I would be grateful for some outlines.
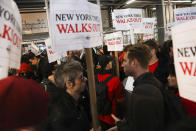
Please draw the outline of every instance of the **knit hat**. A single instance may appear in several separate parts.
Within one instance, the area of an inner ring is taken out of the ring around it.
[[[99,57],[99,61],[98,61],[100,66],[101,66],[102,69],[104,69],[110,61],[113,61],[113,57],[112,56],[108,56],[104,55]]]
[[[4,79],[0,80],[0,130],[5,129],[14,129],[23,127],[34,126],[45,120],[46,117],[48,113],[48,104],[49,96],[47,92],[34,81],[30,79],[26,79],[16,76],[11,76]]]

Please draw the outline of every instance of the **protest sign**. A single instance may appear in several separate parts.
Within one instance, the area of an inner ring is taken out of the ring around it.
[[[151,39],[154,39],[155,37],[155,35],[153,34],[143,34],[143,41]]]
[[[54,52],[52,48],[51,39],[49,38],[45,40],[45,42],[47,53],[49,63],[55,62],[56,60],[60,59],[60,55],[58,53]]]
[[[135,40],[134,35],[134,31],[132,27],[130,30],[131,42],[132,45],[136,43]]]
[[[154,34],[154,30],[155,18],[142,18],[142,25],[143,29],[142,27],[142,33],[145,34]]]
[[[188,22],[177,25],[172,28],[173,49],[174,53],[174,57],[175,67],[177,78],[178,86],[180,94],[180,96],[191,100],[196,102],[196,60],[196,36],[195,38],[196,30],[196,20],[194,20],[189,22]]]
[[[38,47],[33,43],[35,42],[32,42],[31,45],[31,52],[35,54],[36,56],[40,55],[41,52],[40,52]]]
[[[176,24],[181,23],[195,19],[196,19],[196,7],[190,7],[186,8],[180,8],[174,9],[174,14],[175,22]]]
[[[172,36],[171,31],[171,29],[174,25],[176,23],[169,23],[166,25],[166,29],[164,39],[165,41],[170,40],[171,40],[171,34]]]
[[[4,66],[12,68],[17,68],[17,70],[20,66],[21,51],[22,35],[22,30],[21,17],[18,9],[17,6],[13,0],[1,0],[0,3],[0,45],[0,66]]]
[[[131,8],[129,9],[120,9],[114,10],[113,15],[115,22],[114,21],[114,26],[116,30],[129,30],[130,28],[134,28],[135,33],[137,33],[137,29],[139,28],[140,30],[142,23],[142,9],[135,9]]]
[[[116,25],[115,14],[112,12],[112,20],[113,26],[115,29]]]
[[[155,35],[154,37],[154,30],[155,18],[142,18],[142,28],[141,33],[143,34],[143,38],[144,42],[145,40],[154,39]]]
[[[95,47],[101,45],[102,45],[102,28],[100,8],[98,5],[90,3],[86,1],[82,0],[65,0],[67,1],[59,0],[51,0],[50,3],[50,16],[51,30],[52,46],[54,47],[54,51],[58,52],[72,50],[79,50],[79,49]]]
[[[123,49],[123,39],[122,32],[114,32],[116,33],[106,34],[106,35],[104,39],[105,39],[107,47],[108,47],[108,51],[122,51]]]

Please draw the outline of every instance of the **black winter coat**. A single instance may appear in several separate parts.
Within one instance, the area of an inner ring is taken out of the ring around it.
[[[67,93],[66,93],[65,89],[57,88],[56,87],[55,93],[52,94],[51,97],[49,112],[48,123],[47,131],[89,131],[90,129],[90,123],[85,112],[83,107],[77,102],[73,99],[74,98]]]
[[[47,79],[50,74],[51,76],[52,70],[51,69],[51,65],[49,63],[47,58],[43,58],[41,57],[38,65],[37,72],[38,78],[38,82],[41,82],[44,78]]]
[[[164,122],[164,102],[162,94],[160,89],[162,88],[160,83],[153,75],[153,74],[148,72],[143,74],[136,79],[134,83],[134,88],[132,93],[131,94],[127,92],[126,100],[127,104],[127,110],[125,118],[127,120],[124,122],[121,121],[117,123],[118,129],[118,131],[158,131],[162,130]]]
[[[159,60],[158,65],[153,74],[154,74],[154,75],[164,86],[166,85],[168,81],[167,79],[169,75],[171,60],[162,53],[160,53],[159,56]]]

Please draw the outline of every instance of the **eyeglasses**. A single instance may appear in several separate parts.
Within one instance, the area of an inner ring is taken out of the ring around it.
[[[82,75],[78,78],[78,79],[82,81],[83,80],[86,78]]]

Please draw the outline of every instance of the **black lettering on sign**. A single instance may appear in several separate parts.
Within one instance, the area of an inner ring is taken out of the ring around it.
[[[177,49],[178,55],[178,57],[195,57],[196,55],[196,46],[194,47],[189,47],[179,48]]]
[[[5,20],[10,22],[16,29],[21,35],[22,33],[22,31],[20,26],[13,14],[8,10],[7,10],[0,5],[0,18],[6,19]]]

